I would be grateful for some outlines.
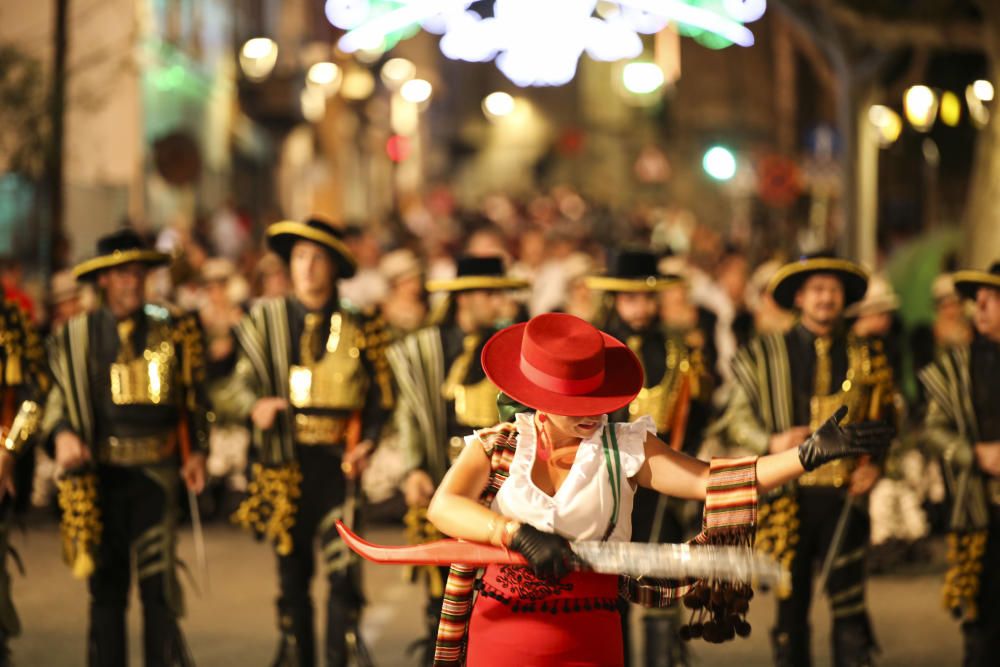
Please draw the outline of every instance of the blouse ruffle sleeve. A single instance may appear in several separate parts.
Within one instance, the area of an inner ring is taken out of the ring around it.
[[[480,433],[479,430],[475,430],[471,435],[464,436],[464,440],[465,446],[475,445],[483,448],[487,456],[492,456],[493,447],[492,444],[487,444],[487,441],[480,437]]]
[[[656,435],[656,427],[652,418],[646,415],[633,422],[615,424],[616,432],[623,470],[626,476],[630,478],[635,476],[645,461],[644,443],[648,434]]]

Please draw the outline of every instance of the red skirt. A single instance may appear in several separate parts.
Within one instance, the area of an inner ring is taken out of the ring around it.
[[[527,667],[582,666],[620,667],[624,665],[621,620],[618,608],[618,580],[616,576],[587,573],[572,573],[555,583],[538,580],[526,567],[489,566],[482,580],[480,592],[472,611],[468,636],[467,667],[492,667],[499,664],[515,664]]]

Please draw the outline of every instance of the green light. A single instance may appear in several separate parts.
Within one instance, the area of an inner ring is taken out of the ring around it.
[[[735,156],[732,151],[722,146],[713,146],[707,150],[703,157],[702,166],[706,173],[712,178],[719,181],[727,181],[733,178],[735,174],[737,165]]]

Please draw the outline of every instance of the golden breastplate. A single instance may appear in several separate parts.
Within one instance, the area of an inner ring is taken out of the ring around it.
[[[363,407],[369,380],[361,360],[361,332],[351,319],[338,312],[333,315],[324,355],[316,363],[291,366],[289,374],[289,396],[292,407],[345,410],[356,410]]]
[[[146,348],[138,358],[123,361],[122,356],[110,367],[111,392],[112,400],[115,405],[161,405],[168,404],[172,401],[177,359],[175,348],[169,337],[169,328],[154,325],[150,327]]]
[[[463,341],[463,351],[448,370],[447,376],[442,387],[442,396],[448,401],[454,401],[456,421],[461,425],[476,428],[482,428],[496,425],[499,419],[497,399],[500,390],[487,378],[473,384],[462,384],[463,380],[468,376],[472,364],[478,362],[477,350],[483,337],[478,334],[468,334]]]
[[[892,371],[885,356],[878,349],[874,355],[868,345],[848,344],[848,371],[839,391],[825,396],[813,396],[810,401],[810,428],[815,431],[843,405],[847,406],[848,412],[841,425],[883,418],[885,405],[891,400],[892,382]],[[849,482],[850,476],[856,467],[855,459],[838,459],[802,476],[798,483],[802,486],[827,486],[840,487]]]
[[[658,433],[667,433],[672,426],[683,379],[691,373],[692,366],[687,354],[674,340],[668,339],[666,345],[666,369],[660,383],[651,387],[644,387],[629,406],[629,420],[632,421],[648,414],[653,419]]]
[[[501,390],[487,378],[477,383],[469,385],[456,385],[453,392],[456,418],[459,424],[474,428],[483,428],[496,425],[499,419],[497,404],[497,396]]]

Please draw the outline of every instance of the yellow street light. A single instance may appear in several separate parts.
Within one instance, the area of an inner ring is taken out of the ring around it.
[[[665,80],[664,72],[657,64],[649,62],[632,62],[625,65],[622,71],[622,81],[626,90],[636,95],[648,94],[654,92],[662,86]]]
[[[878,130],[880,146],[884,148],[894,143],[900,135],[903,127],[901,117],[892,109],[883,105],[874,105],[869,108],[868,117],[869,121]]]
[[[973,92],[978,99],[983,102],[993,101],[995,92],[993,84],[987,80],[980,79],[971,84]]]
[[[240,50],[239,57],[240,67],[247,79],[254,81],[262,81],[268,77],[274,68],[278,54],[278,46],[272,39],[265,37],[256,37],[245,42]]]
[[[967,106],[968,106],[970,118],[975,126],[980,129],[984,127],[989,121],[990,113],[983,100],[979,97],[979,93],[989,93],[990,100],[992,99],[993,89],[992,85],[987,81],[981,80],[966,86],[965,97]],[[984,84],[988,84],[988,90],[985,86],[981,86],[977,94],[976,87],[977,83]]]
[[[312,65],[307,72],[307,84],[320,89],[327,96],[332,96],[336,93],[341,84],[343,76],[341,68],[336,64],[332,62],[319,62]]]
[[[945,91],[941,96],[939,114],[941,121],[947,126],[952,127],[956,127],[961,120],[962,108],[961,102],[956,94],[951,91]]]
[[[931,128],[937,115],[938,105],[938,97],[932,89],[923,85],[917,85],[907,89],[904,95],[904,112],[907,119],[914,128],[921,132],[926,132]]]
[[[360,67],[348,67],[344,74],[343,81],[340,87],[340,92],[341,96],[349,100],[359,101],[366,99],[374,92],[375,86],[374,78],[367,69]]]
[[[491,118],[499,118],[508,115],[514,111],[515,105],[515,100],[510,94],[501,91],[497,91],[486,96],[483,101],[482,106],[485,114]]]
[[[432,85],[428,81],[421,79],[411,79],[403,84],[400,89],[400,94],[404,100],[416,104],[421,104],[430,99],[433,91]]]
[[[396,89],[416,76],[416,67],[413,62],[405,58],[397,57],[389,60],[383,65],[380,73],[380,77],[385,85],[391,89]]]
[[[305,86],[300,93],[300,107],[303,117],[308,121],[314,123],[318,122],[324,117],[326,110],[326,96],[321,88]]]

